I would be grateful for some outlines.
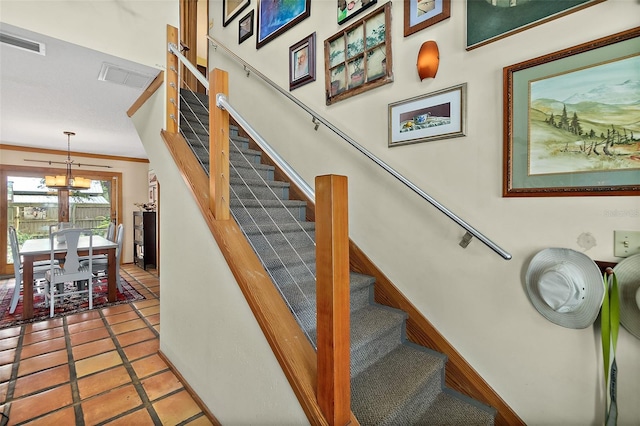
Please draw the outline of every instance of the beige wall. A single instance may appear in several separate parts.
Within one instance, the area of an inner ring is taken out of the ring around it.
[[[157,173],[161,188],[160,219],[161,249],[161,328],[160,347],[222,424],[299,425],[307,423],[305,416],[228,266],[200,213],[173,160],[156,130],[163,124],[158,121],[164,109],[163,93],[157,93],[134,117],[134,123],[145,144],[145,148]]]
[[[505,261],[475,239],[466,250],[457,245],[465,231],[323,127],[314,133],[310,117],[263,85],[255,76],[249,77],[220,50],[210,49],[210,66],[230,71],[230,101],[312,186],[315,175],[334,173],[349,176],[350,236],[417,307],[430,320],[528,424],[600,425],[603,417],[602,364],[598,325],[582,330],[567,329],[548,322],[532,307],[523,288],[523,278],[532,255],[547,247],[568,247],[582,252],[596,260],[618,260],[613,255],[613,230],[640,229],[640,203],[637,197],[600,197],[502,198],[503,67],[637,26],[640,4],[632,0],[607,1],[471,51],[465,51],[465,1],[452,0],[451,18],[405,38],[403,34],[403,1],[392,4],[393,83],[327,107],[324,101],[323,41],[344,27],[335,23],[335,1],[312,1],[311,17],[256,51],[256,35],[238,46],[237,19],[224,29],[220,24],[221,1],[210,2],[215,23],[211,34],[283,88],[288,88],[289,47],[315,31],[317,35],[317,80],[291,93],[454,212],[513,254],[513,260]],[[391,148],[387,147],[388,104],[463,83],[468,83],[468,136]],[[640,424],[640,341],[621,329],[618,347],[620,425]],[[440,66],[436,79],[419,80],[415,64],[420,45],[427,40],[436,40],[440,50]],[[597,245],[585,251],[576,242],[583,234],[591,234]]]

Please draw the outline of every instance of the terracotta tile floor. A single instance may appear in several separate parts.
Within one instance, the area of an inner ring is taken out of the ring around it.
[[[144,300],[11,328],[0,329],[0,413],[9,414],[9,425],[27,424],[32,425],[207,425],[218,424],[214,418],[208,418],[180,381],[158,354],[159,318],[159,281],[155,271],[146,271],[134,265],[123,265],[121,273],[146,299]]]

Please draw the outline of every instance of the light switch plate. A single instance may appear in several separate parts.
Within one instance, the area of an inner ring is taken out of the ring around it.
[[[619,257],[628,257],[632,255],[640,253],[640,231],[614,231],[614,256]]]

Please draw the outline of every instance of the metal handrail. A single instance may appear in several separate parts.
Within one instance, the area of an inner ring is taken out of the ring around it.
[[[179,58],[179,59],[183,64],[198,80],[205,87],[208,92],[209,90],[209,83],[205,76],[203,76],[201,72],[181,53],[177,45],[173,43],[168,43],[168,50]]]
[[[465,221],[403,176],[394,169],[314,111],[250,65],[213,37],[206,35],[216,50],[219,46],[237,62],[242,64],[247,74],[254,73],[269,85],[312,116],[312,121],[318,128],[318,123],[321,123],[389,173],[460,226],[467,231],[460,242],[461,247],[466,247],[474,236],[507,261],[513,256],[496,244]],[[252,137],[258,137],[270,150],[269,155],[273,156],[275,161],[282,162],[292,173],[291,177],[308,196],[314,192],[290,167],[271,149],[264,139],[257,134],[245,120],[241,118],[243,127],[248,131],[255,133]],[[226,97],[216,94],[216,102],[218,106],[227,109],[236,120],[239,115],[226,101]],[[180,59],[188,63],[185,57],[178,52],[174,51]],[[284,170],[288,175],[290,171]]]
[[[252,126],[229,104],[225,95],[221,93],[216,95],[216,106],[227,111],[271,159],[280,167],[284,174],[292,180],[302,191],[309,200],[315,200],[315,192],[299,174],[282,158]]]

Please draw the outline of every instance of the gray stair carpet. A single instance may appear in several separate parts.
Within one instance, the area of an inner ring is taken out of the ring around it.
[[[350,278],[352,410],[362,425],[494,425],[495,410],[444,386],[445,356],[408,341],[405,335],[406,314],[402,311],[375,303],[373,299],[374,277],[351,272]],[[249,140],[238,135],[238,130],[232,126],[230,130],[230,207],[233,215],[296,319],[314,346],[316,341],[315,242],[315,223],[305,221],[306,203],[289,199],[289,184],[274,180],[274,168],[261,163],[261,152],[249,149]],[[180,130],[205,170],[209,173],[208,132],[208,97],[181,90],[180,112]]]

